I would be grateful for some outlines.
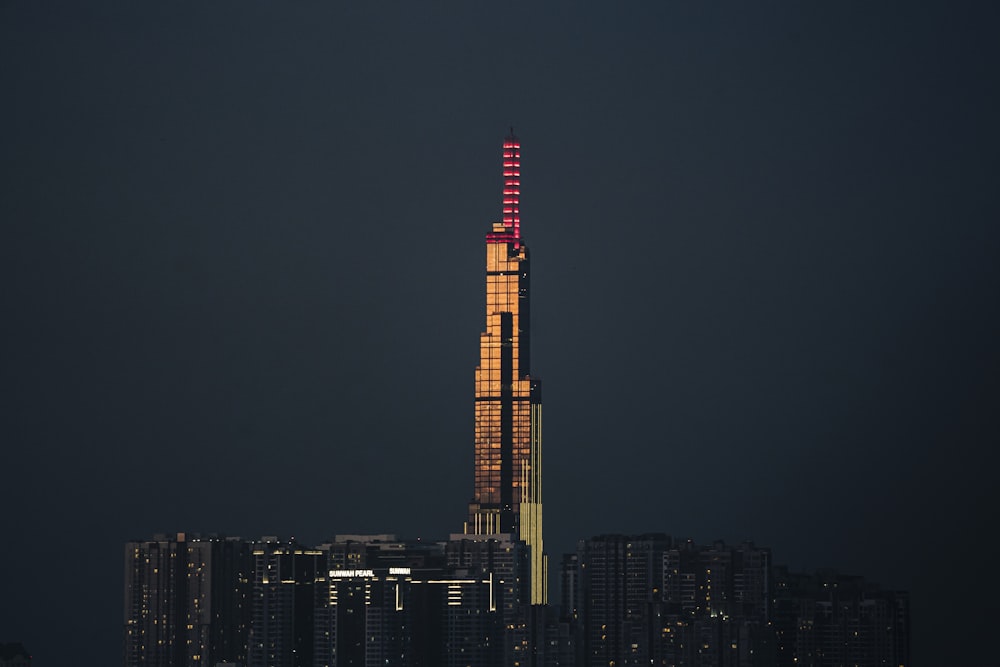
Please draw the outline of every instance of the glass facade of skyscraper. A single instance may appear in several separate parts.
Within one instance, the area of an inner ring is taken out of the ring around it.
[[[530,376],[530,267],[528,250],[520,235],[520,143],[512,132],[503,143],[503,171],[504,181],[502,221],[494,223],[486,238],[486,329],[480,336],[480,363],[475,373],[474,494],[470,504],[466,533],[478,535],[509,533],[531,546],[532,604],[544,604],[547,600],[546,571],[542,540],[541,460],[541,388],[539,380]]]

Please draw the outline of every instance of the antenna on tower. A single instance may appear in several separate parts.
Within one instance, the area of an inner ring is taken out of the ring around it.
[[[487,234],[487,243],[511,243],[511,250],[515,251],[521,247],[520,236],[520,214],[519,209],[520,187],[520,144],[511,126],[509,136],[505,137],[503,144],[502,160],[504,181],[502,215],[502,230],[498,227]]]

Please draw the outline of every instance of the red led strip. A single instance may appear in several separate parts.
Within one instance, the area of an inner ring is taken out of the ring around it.
[[[503,232],[489,232],[486,236],[488,243],[512,243],[515,249],[520,248],[520,220],[519,207],[520,185],[520,143],[511,130],[511,134],[503,141],[503,172],[504,182],[502,216]]]
[[[510,136],[506,138],[503,144],[503,172],[504,180],[503,203],[503,223],[506,228],[511,229],[515,240],[520,240],[520,220],[519,207],[520,185],[520,144],[512,131]]]

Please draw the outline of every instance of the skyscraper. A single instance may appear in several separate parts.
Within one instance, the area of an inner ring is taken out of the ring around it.
[[[247,634],[249,623],[248,579],[250,575],[249,545],[238,538],[198,537],[178,533],[175,538],[162,535],[155,536],[153,540],[128,542],[125,549],[124,660],[125,667],[172,667],[206,665],[228,662],[245,664],[247,655]]]
[[[563,589],[569,618],[574,625],[579,651],[577,665],[592,666],[655,664],[727,667],[751,667],[776,664],[774,632],[771,611],[771,551],[748,542],[733,547],[719,541],[707,546],[673,539],[665,534],[603,535],[579,542],[577,555],[563,560]],[[836,664],[890,664],[888,663],[838,663]]]
[[[511,534],[530,546],[530,604],[547,603],[547,571],[542,536],[541,463],[541,382],[530,375],[530,276],[528,247],[521,241],[519,208],[520,186],[520,143],[512,131],[503,143],[503,174],[504,180],[502,218],[486,236],[486,330],[480,335],[480,363],[475,372],[475,416],[474,491],[464,532],[473,535]]]
[[[264,537],[252,546],[251,621],[248,636],[247,665],[251,667],[324,667],[333,664],[333,629],[327,603],[329,586],[327,582],[329,551],[307,547],[293,542],[281,542],[275,537]]]

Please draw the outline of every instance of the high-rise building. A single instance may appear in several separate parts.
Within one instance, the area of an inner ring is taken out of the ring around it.
[[[839,665],[890,665],[904,667],[910,665],[909,595],[903,591],[885,590],[859,576],[847,576],[828,569],[812,573],[792,573],[786,566],[774,567],[774,624],[777,636],[777,650],[774,664],[780,667],[827,667]]]
[[[637,664],[649,653],[647,640],[651,606],[662,589],[662,555],[673,544],[667,535],[653,534],[636,536],[604,535],[580,542],[576,559],[572,562],[577,572],[563,570],[563,576],[574,575],[572,580],[564,580],[564,587],[577,586],[575,596],[580,602],[577,633],[584,665]]]
[[[127,542],[125,550],[124,650],[126,667],[150,666],[171,667],[246,662],[249,619],[249,546],[238,538],[204,538],[178,533],[175,538],[159,535],[148,541]]]
[[[501,667],[509,665],[529,666],[537,663],[519,659],[526,648],[515,643],[515,631],[524,626],[518,605],[521,557],[525,545],[504,535],[488,537],[453,535],[448,542],[400,542],[390,535],[344,535],[322,548],[329,551],[332,565],[328,575],[328,605],[333,631],[333,653],[337,667],[352,665],[378,665],[382,667]]]
[[[770,550],[747,543],[733,547],[718,541],[709,546],[674,540],[665,534],[603,535],[580,542],[577,555],[563,560],[564,600],[570,600],[568,619],[575,624],[579,665],[593,666],[654,664],[741,667],[774,664],[774,634],[770,621]]]
[[[282,542],[273,537],[265,537],[252,546],[253,574],[251,578],[252,595],[251,620],[248,636],[248,667],[326,667],[336,664],[333,651],[333,624],[327,602],[328,586],[329,552],[323,549],[310,548],[293,542]]]
[[[529,545],[530,594],[524,602],[547,604],[547,570],[542,535],[541,460],[541,388],[539,379],[530,375],[530,276],[528,248],[521,239],[519,203],[520,193],[520,142],[512,132],[503,142],[503,194],[502,221],[494,223],[486,238],[486,330],[480,335],[480,363],[475,372],[475,413],[474,490],[465,530],[469,535],[495,535],[507,533]]]

